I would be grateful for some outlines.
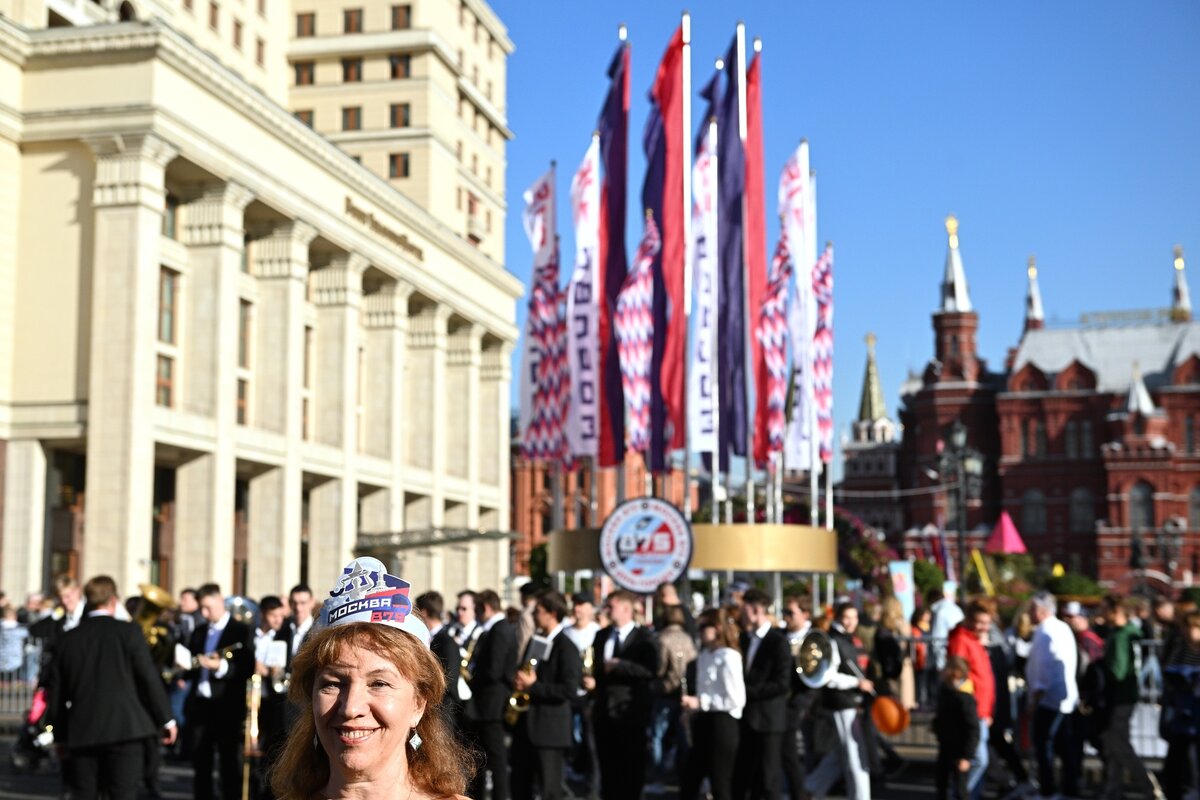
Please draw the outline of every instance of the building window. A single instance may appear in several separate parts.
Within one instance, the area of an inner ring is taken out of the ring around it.
[[[158,341],[170,345],[176,345],[178,297],[180,277],[178,273],[165,267],[161,267],[160,274],[159,310],[158,321]]]
[[[389,178],[408,178],[410,174],[410,162],[409,153],[395,153],[389,154]]]
[[[1035,433],[1036,455],[1039,458],[1045,458],[1048,451],[1046,429],[1044,421],[1038,419],[1035,423]]]
[[[266,0],[257,0],[256,8],[259,16],[265,18],[266,14]]]
[[[1188,518],[1189,522],[1189,528],[1194,531],[1200,529],[1200,486],[1194,487],[1189,494],[1189,514]]]
[[[235,20],[233,24],[233,42],[234,46],[238,51],[242,51],[243,41],[243,26],[241,21]]]
[[[162,222],[161,234],[166,237],[174,240],[178,238],[178,211],[180,203],[178,198],[169,192],[165,194],[164,203],[164,212]]]
[[[348,58],[342,60],[343,82],[362,82],[362,58]]]
[[[410,103],[400,103],[390,105],[390,119],[392,128],[405,128],[410,126]]]
[[[219,5],[215,3],[210,2],[209,11],[209,26],[214,30],[218,29],[219,23]]]
[[[395,80],[400,79],[405,79],[411,77],[411,56],[406,54],[394,54],[389,57],[391,79]]]
[[[478,175],[478,154],[472,154],[471,167],[472,174]]]
[[[1191,453],[1195,451],[1195,442],[1194,419],[1190,416],[1185,418],[1184,423],[1185,431],[1184,452]]]
[[[308,13],[296,14],[296,34],[297,38],[303,38],[315,36],[315,13]]]
[[[959,355],[959,339],[957,335],[951,335],[949,341],[949,350],[952,355]]]
[[[1153,488],[1149,483],[1142,481],[1135,484],[1129,491],[1129,527],[1133,530],[1141,530],[1154,528]]]
[[[457,64],[460,69],[465,69],[465,58],[463,49],[459,48],[457,51]]]
[[[312,389],[313,371],[313,363],[314,330],[312,326],[306,326],[304,330],[304,340],[303,387],[306,389]]]
[[[485,183],[490,189],[492,184],[492,169],[490,165],[485,168]]]
[[[362,8],[346,9],[343,11],[344,33],[350,34],[362,32]]]
[[[1047,525],[1045,497],[1041,490],[1028,490],[1024,495],[1022,501],[1022,532],[1026,534],[1041,534],[1046,532]]]
[[[247,424],[248,418],[247,407],[248,409],[249,387],[249,381],[240,377],[237,381],[236,424],[243,426]]]
[[[1146,429],[1144,416],[1139,413],[1134,416],[1134,433],[1139,436],[1144,435]]]
[[[489,79],[486,84],[485,96],[489,101],[493,101],[493,82]],[[490,136],[489,137],[489,145],[490,143]]]
[[[261,38],[256,38],[256,64],[261,67],[265,64],[265,41]]]
[[[1094,498],[1091,492],[1084,488],[1077,488],[1071,492],[1069,502],[1069,520],[1071,532],[1080,533],[1087,533],[1093,530],[1095,519],[1095,505]]]
[[[472,69],[472,82],[477,88],[480,83],[480,79],[479,66],[475,65]]]
[[[193,12],[193,0],[183,0],[183,7],[186,11]]]
[[[463,191],[461,187],[459,187],[456,192],[456,210],[462,211],[463,205],[462,201],[463,199]]]
[[[361,129],[361,107],[344,107],[342,110],[342,130],[347,131],[356,131]]]
[[[1092,457],[1095,453],[1092,420],[1083,420],[1081,426],[1081,438],[1080,447],[1082,456],[1086,458]]]
[[[1075,420],[1068,420],[1065,425],[1064,433],[1066,457],[1070,459],[1077,459],[1079,456],[1079,447],[1078,424]]]
[[[463,159],[463,143],[460,139],[456,143],[456,157],[459,163],[461,163]]]
[[[309,60],[304,62],[296,62],[294,65],[295,85],[300,86],[312,85],[314,82],[314,63]]]
[[[362,164],[362,159],[361,155],[351,155],[350,158],[357,164]]]
[[[391,8],[391,25],[393,30],[401,30],[410,28],[412,24],[412,6],[409,4],[393,5]]]
[[[294,116],[305,125],[311,128],[313,127],[314,113],[312,110],[298,110],[294,112]]]
[[[157,358],[156,379],[156,404],[165,407],[173,407],[173,360],[168,356],[159,354]]]
[[[242,300],[239,304],[238,333],[238,367],[245,369],[250,369],[252,305],[249,301]]]

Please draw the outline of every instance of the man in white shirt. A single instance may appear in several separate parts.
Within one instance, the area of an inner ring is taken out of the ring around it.
[[[316,605],[311,588],[304,584],[298,584],[289,591],[288,603],[291,614],[287,621],[285,630],[290,638],[288,665],[296,654],[313,624]]]
[[[1081,753],[1072,715],[1078,703],[1078,690],[1076,682],[1077,646],[1071,627],[1056,616],[1057,606],[1055,597],[1047,591],[1038,591],[1031,599],[1031,615],[1036,626],[1026,670],[1031,705],[1034,711],[1033,742],[1038,774],[1039,789],[1043,797],[1055,796],[1058,792],[1053,758],[1057,752],[1062,760],[1062,789],[1065,796],[1079,796],[1079,777]]]
[[[931,629],[930,634],[933,644],[936,667],[939,672],[945,667],[947,652],[947,643],[950,633],[965,617],[964,612],[955,601],[956,586],[954,582],[948,581],[943,584],[942,591],[942,598],[931,604]]]
[[[564,629],[564,633],[570,638],[582,656],[593,643],[596,633],[601,628],[595,619],[596,613],[592,596],[585,592],[579,592],[572,596],[572,624]]]

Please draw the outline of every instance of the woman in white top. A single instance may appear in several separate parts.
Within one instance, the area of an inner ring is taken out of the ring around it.
[[[694,678],[685,685],[682,705],[691,716],[692,744],[684,771],[680,796],[682,800],[695,800],[704,777],[709,778],[713,800],[730,800],[733,796],[732,787],[733,767],[738,747],[739,723],[746,700],[742,655],[738,647],[739,629],[732,613],[725,609],[706,611],[698,620],[702,649],[694,663]]]

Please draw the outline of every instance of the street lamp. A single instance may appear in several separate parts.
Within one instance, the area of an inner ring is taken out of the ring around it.
[[[957,538],[958,552],[958,579],[962,596],[965,601],[966,593],[965,577],[966,567],[966,548],[965,535],[967,524],[967,500],[979,493],[979,485],[983,467],[981,453],[967,446],[967,429],[960,419],[956,419],[952,424],[950,432],[950,450],[942,455],[941,475],[954,474],[956,479],[958,530]]]

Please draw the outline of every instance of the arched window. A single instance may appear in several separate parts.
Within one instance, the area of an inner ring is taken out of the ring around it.
[[[1129,492],[1129,527],[1134,530],[1140,530],[1153,528],[1155,523],[1153,501],[1153,487],[1144,480],[1134,485]]]
[[[1077,459],[1079,456],[1079,439],[1078,422],[1074,420],[1068,420],[1065,425],[1064,437],[1065,439],[1065,453],[1068,459]]]
[[[1022,523],[1021,532],[1027,534],[1040,534],[1045,533],[1047,526],[1045,496],[1040,490],[1033,489],[1026,492],[1022,500]]]
[[[1188,517],[1189,523],[1189,528],[1193,530],[1200,530],[1200,485],[1192,489],[1189,495],[1189,513]]]
[[[118,13],[119,19],[120,21],[125,22],[136,20],[136,11],[131,2],[121,2]]]
[[[1070,530],[1074,532],[1089,532],[1093,530],[1095,519],[1095,503],[1093,494],[1087,488],[1077,488],[1071,492],[1069,504]]]
[[[1041,420],[1035,421],[1035,436],[1036,456],[1043,459],[1047,454],[1047,439],[1045,423]]]

